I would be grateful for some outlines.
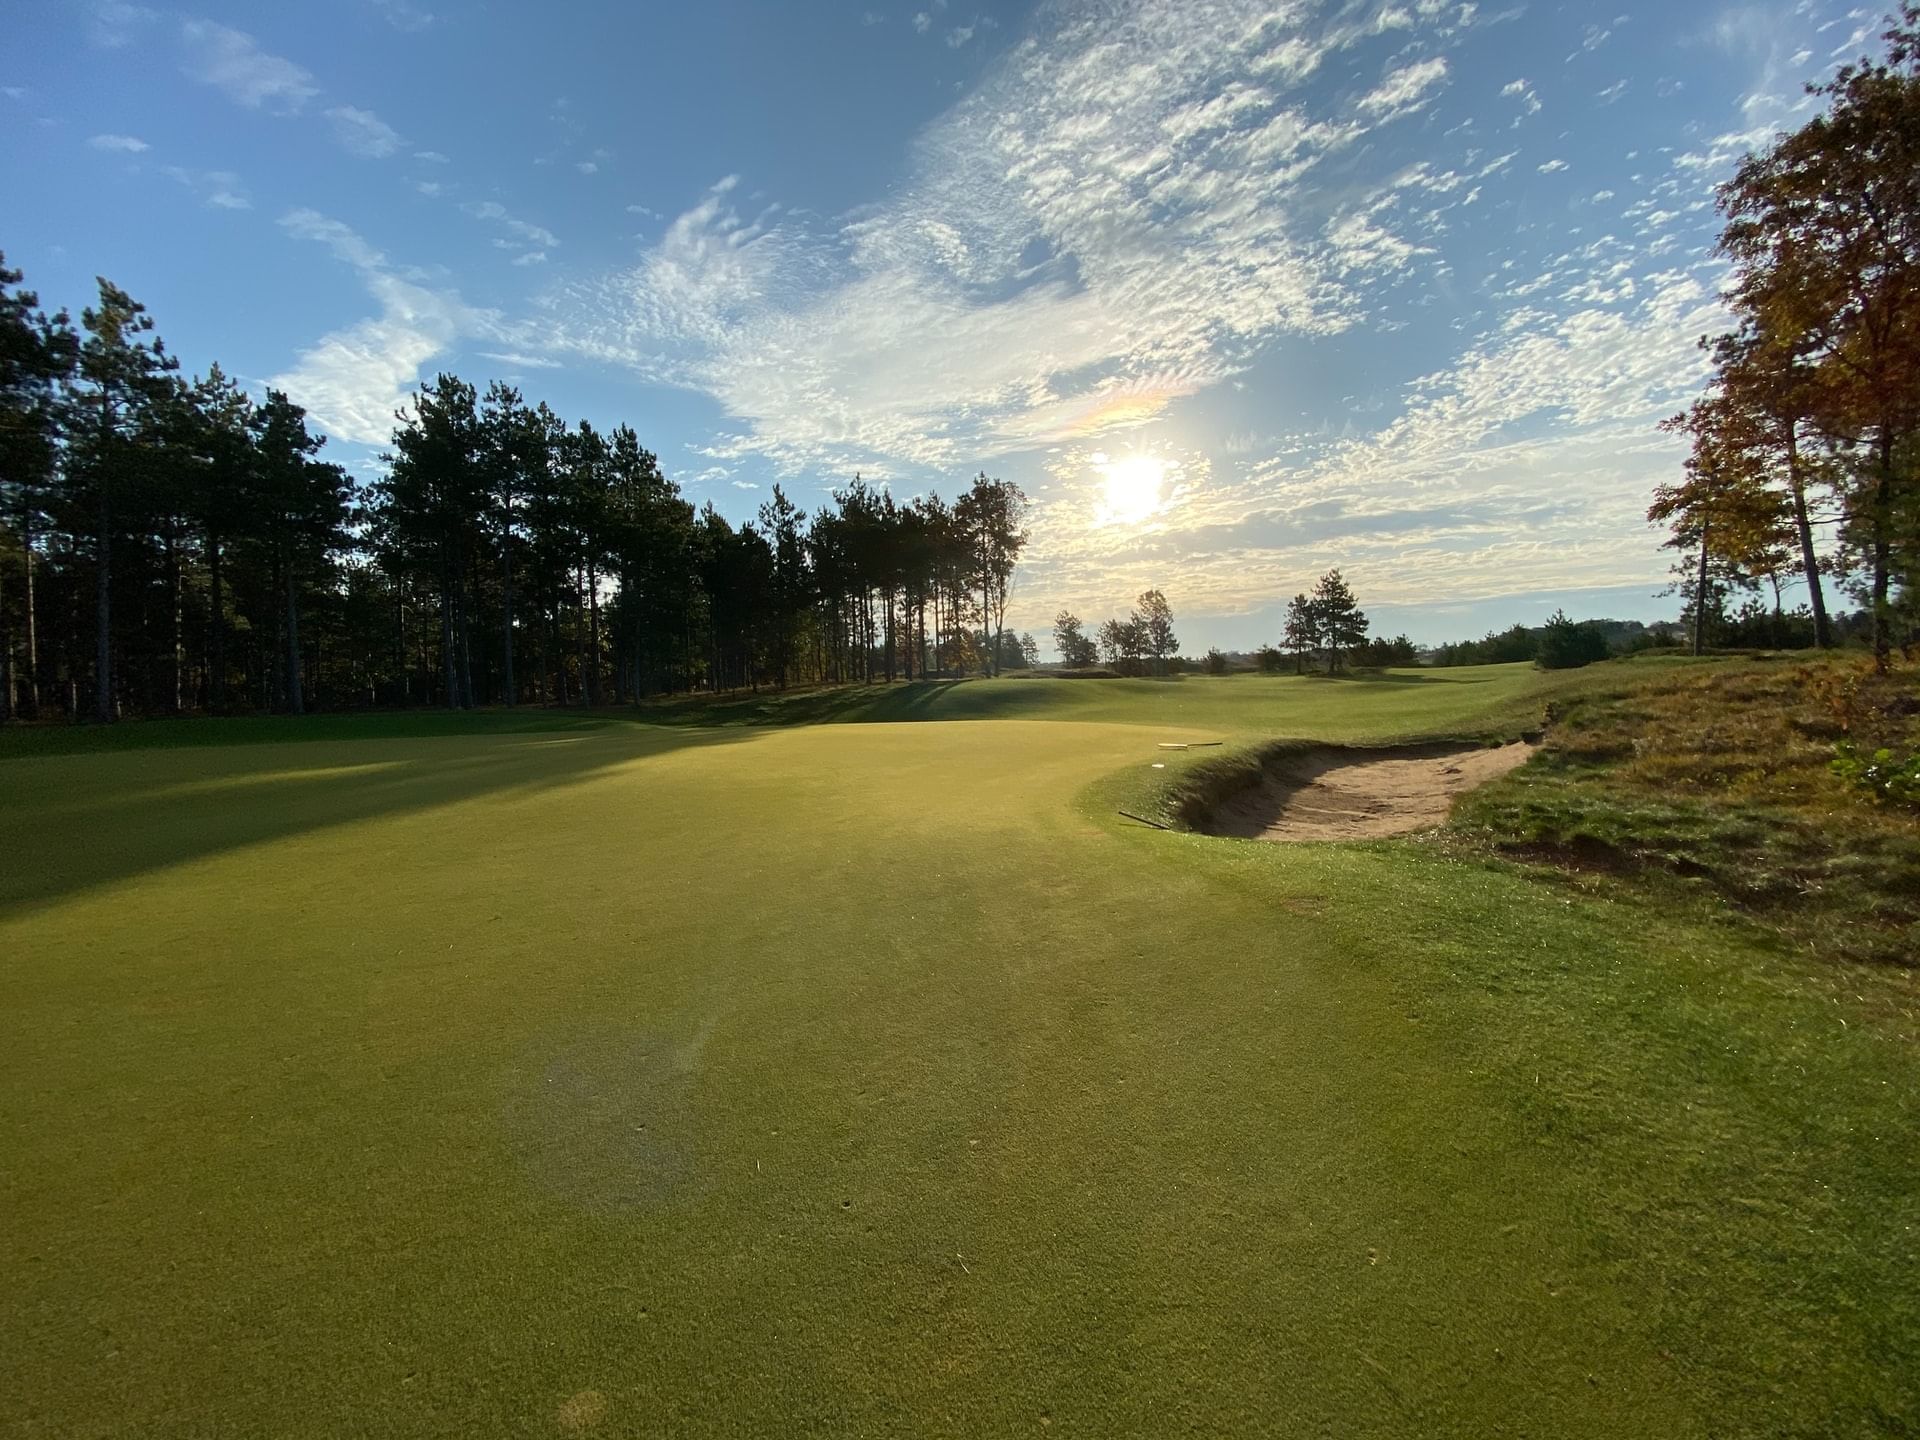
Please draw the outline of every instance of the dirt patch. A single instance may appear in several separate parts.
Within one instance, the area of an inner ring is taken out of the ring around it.
[[[1521,766],[1539,747],[1527,741],[1495,747],[1406,747],[1365,751],[1330,747],[1293,752],[1270,763],[1258,782],[1225,797],[1196,827],[1206,834],[1281,842],[1379,838],[1439,825],[1446,820],[1454,797]]]

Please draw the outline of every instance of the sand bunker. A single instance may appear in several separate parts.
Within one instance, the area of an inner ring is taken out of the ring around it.
[[[1494,748],[1421,747],[1369,750],[1318,748],[1284,756],[1269,765],[1261,781],[1224,799],[1198,828],[1211,835],[1282,842],[1376,838],[1443,824],[1455,796],[1519,767],[1538,747],[1530,742],[1518,742]]]

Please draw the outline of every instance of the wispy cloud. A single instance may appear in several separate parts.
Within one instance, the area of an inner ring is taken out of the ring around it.
[[[289,113],[296,112],[322,92],[310,73],[296,63],[261,50],[250,35],[222,24],[195,18],[182,22],[181,33],[189,54],[185,71],[193,79],[219,89],[237,103],[250,108],[266,108]]]
[[[1364,116],[1389,117],[1407,113],[1426,103],[1431,97],[1431,92],[1447,77],[1448,65],[1445,57],[1436,56],[1401,67],[1387,74],[1375,88],[1361,98],[1358,108]]]
[[[108,49],[121,48],[135,43],[158,16],[158,12],[151,8],[118,0],[97,0],[87,7],[87,33],[89,41],[96,46]]]
[[[433,26],[437,18],[434,13],[411,3],[407,0],[368,0],[385,21],[395,29],[407,33],[419,33]]]
[[[92,136],[87,143],[91,148],[116,153],[137,154],[147,151],[150,147],[146,142],[136,137],[121,134],[105,133]]]
[[[497,226],[507,232],[507,236],[495,242],[503,248],[517,249],[526,252],[543,252],[558,247],[561,241],[551,230],[517,217],[498,201],[480,201],[463,204],[461,210],[471,217]],[[540,263],[536,259],[523,263]],[[546,256],[540,253],[540,261]]]
[[[423,366],[464,336],[493,337],[502,331],[496,314],[468,307],[455,296],[431,290],[394,272],[384,255],[343,222],[307,208],[282,215],[279,224],[293,238],[323,244],[340,260],[355,269],[382,313],[326,335],[299,355],[293,366],[270,381],[310,411],[331,436],[376,445],[390,438],[394,415],[421,377]]]
[[[553,369],[560,368],[560,362],[551,358],[515,352],[481,351],[480,356],[503,365],[519,369]]]
[[[337,141],[351,153],[364,158],[385,159],[397,154],[406,144],[402,136],[373,112],[350,106],[338,106],[325,111]]]
[[[1202,9],[1151,5],[1061,11],[1059,32],[1018,44],[916,146],[917,174],[894,200],[828,228],[768,205],[747,206],[730,179],[674,221],[634,271],[567,291],[554,343],[713,395],[742,424],[710,446],[718,455],[766,454],[783,467],[943,465],[1068,434],[1089,423],[1132,426],[1237,371],[1254,346],[1278,334],[1325,334],[1350,326],[1367,305],[1356,285],[1419,254],[1383,214],[1331,229],[1339,211],[1309,183],[1321,162],[1430,98],[1449,74],[1441,55],[1389,66],[1378,86],[1340,114],[1317,115],[1293,94],[1330,54],[1373,42],[1372,13],[1316,24],[1276,19],[1255,0]]]
[[[1532,85],[1526,79],[1522,78],[1508,83],[1500,91],[1501,97],[1519,100],[1522,113],[1512,122],[1516,128],[1524,119],[1536,114],[1542,109],[1542,103]]]
[[[240,178],[229,170],[194,170],[168,165],[163,173],[194,194],[209,208],[229,210],[251,209],[251,201]]]

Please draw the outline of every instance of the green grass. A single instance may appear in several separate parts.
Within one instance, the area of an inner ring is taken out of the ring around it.
[[[1115,796],[1156,794],[1219,752],[1156,752],[1158,739],[1500,735],[1534,722],[1556,683],[1514,668],[1375,681],[1000,682],[859,691],[654,708],[647,718],[506,716],[203,725],[144,745],[132,726],[64,755],[41,733],[7,736],[0,766],[0,1294],[0,1428],[15,1434],[1261,1434],[1361,1436],[1826,1436],[1920,1431],[1919,1200],[1912,1008],[1850,999],[1847,974],[1699,909],[1553,882],[1449,840],[1285,848],[1150,831],[1113,815]]]

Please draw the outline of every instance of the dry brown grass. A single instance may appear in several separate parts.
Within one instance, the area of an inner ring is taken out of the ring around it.
[[[1467,798],[1458,817],[1459,828],[1507,852],[1579,869],[1704,890],[1773,928],[1802,949],[1827,957],[1911,965],[1920,963],[1920,813],[1884,804],[1832,773],[1836,745],[1842,741],[1905,752],[1920,742],[1920,708],[1913,666],[1878,678],[1856,659],[1743,659],[1701,666],[1613,667],[1570,685],[1556,708],[1545,751],[1521,776]]]

